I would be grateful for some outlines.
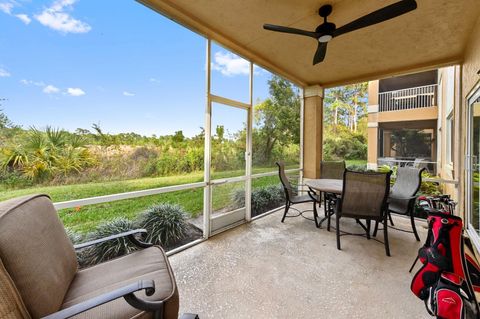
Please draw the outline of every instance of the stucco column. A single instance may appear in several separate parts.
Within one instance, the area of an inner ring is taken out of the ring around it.
[[[367,142],[367,147],[368,151],[367,156],[367,167],[370,169],[377,169],[378,147],[378,142],[379,138],[378,133],[378,117],[379,105],[378,100],[379,84],[379,80],[369,82],[368,87],[368,124],[367,133],[368,137]]]
[[[304,90],[304,108],[303,153],[303,175],[307,178],[320,178],[320,161],[322,160],[323,144],[323,95],[324,91],[322,87],[318,85],[307,87]]]

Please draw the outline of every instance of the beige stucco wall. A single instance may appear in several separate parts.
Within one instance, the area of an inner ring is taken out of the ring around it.
[[[416,120],[414,121],[437,119],[438,115],[438,109],[436,106],[431,107],[414,109],[384,112],[379,112],[377,122],[398,122],[409,121]]]
[[[369,169],[375,169],[377,164],[378,138],[378,103],[379,81],[375,80],[368,83],[368,117],[367,140],[367,164]]]
[[[477,73],[480,69],[480,18],[478,18],[475,27],[470,33],[469,39],[467,45],[464,56],[464,60],[461,69],[461,106],[459,114],[461,117],[460,121],[461,135],[461,139],[462,143],[460,143],[458,161],[458,173],[461,184],[460,194],[461,198],[459,210],[461,216],[465,217],[465,203],[466,198],[465,194],[466,186],[466,182],[464,170],[464,157],[466,153],[466,145],[467,103],[467,98],[469,95],[479,83],[480,77]]]
[[[323,145],[323,88],[317,87],[318,88],[305,89],[304,106],[304,122],[303,157],[303,175],[307,178],[320,178],[320,163],[322,159]]]
[[[474,29],[471,33],[470,36],[464,58],[464,62],[462,66],[462,78],[463,96],[466,97],[471,91],[478,82],[480,77],[477,73],[480,69],[480,18],[479,18]]]
[[[461,106],[460,99],[460,66],[453,66],[451,67],[439,69],[439,92],[441,92],[438,97],[439,109],[437,139],[438,152],[437,165],[437,175],[443,179],[450,180],[458,180],[458,172],[459,168],[461,143],[457,142],[460,135],[459,114]],[[451,111],[453,112],[454,120],[454,133],[455,141],[453,147],[454,151],[454,155],[451,162],[447,153],[448,147],[451,142],[448,138],[447,133],[447,119]],[[454,200],[458,201],[458,197],[460,186],[448,183],[442,185],[442,189],[443,193],[450,194]],[[447,93],[449,90],[454,93],[451,96]]]
[[[378,127],[369,127],[367,130],[368,137],[367,138],[367,145],[368,149],[367,158],[367,163],[369,164],[369,168],[374,168],[377,162],[377,158],[378,136]]]
[[[373,81],[370,81],[368,84],[368,104],[371,105],[378,105],[378,99],[379,85],[379,81],[377,80]]]

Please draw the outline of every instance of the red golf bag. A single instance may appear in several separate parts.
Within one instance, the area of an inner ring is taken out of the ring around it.
[[[411,287],[413,293],[425,302],[426,308],[429,313],[443,319],[461,319],[480,318],[478,305],[475,297],[472,283],[469,273],[469,267],[475,267],[472,265],[468,265],[464,250],[464,240],[462,234],[462,218],[443,212],[430,212],[427,220],[428,224],[428,233],[426,241],[423,247],[419,249],[417,258],[423,265],[413,277]]]

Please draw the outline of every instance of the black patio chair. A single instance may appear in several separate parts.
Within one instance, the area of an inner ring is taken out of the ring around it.
[[[346,168],[346,164],[345,161],[321,161],[320,166],[321,170],[320,171],[320,179],[343,179],[343,175]],[[323,195],[324,201],[324,213],[325,217],[328,217],[334,213],[333,207],[335,207],[338,197],[337,195],[325,192]],[[330,231],[330,223],[328,221],[327,230]],[[318,195],[321,197],[321,194]],[[330,221],[330,218],[327,220]]]
[[[343,193],[335,209],[336,217],[336,227],[337,249],[341,250],[340,237],[343,235],[358,235],[365,236],[362,234],[355,234],[344,232],[341,235],[340,224],[340,218],[353,218],[365,230],[367,239],[370,239],[371,221],[382,221],[386,224],[387,220],[388,204],[387,200],[389,192],[391,171],[387,173],[369,172],[368,173],[345,170],[343,180]],[[384,227],[384,242],[386,255],[390,257],[390,252],[388,238],[388,227]],[[361,222],[362,218],[366,221],[366,226]]]
[[[285,210],[281,222],[283,223],[286,217],[294,217],[303,216],[302,214],[308,210],[301,211],[291,206],[291,205],[296,204],[306,203],[313,202],[313,219],[317,228],[319,228],[318,213],[317,214],[316,204],[320,202],[318,195],[311,189],[307,190],[307,195],[299,195],[295,194],[288,178],[285,173],[285,166],[283,161],[279,161],[275,163],[279,169],[279,177],[285,193],[285,199],[286,201],[285,206]],[[298,215],[288,216],[287,214],[290,208],[298,212]]]
[[[392,226],[394,226],[393,222],[391,218],[391,213],[410,216],[412,231],[409,231],[396,228],[398,230],[406,232],[413,233],[417,241],[420,241],[420,239],[415,226],[414,210],[417,192],[420,188],[422,181],[422,173],[426,168],[399,167],[397,171],[396,181],[392,188],[388,199],[389,203],[388,207],[389,209],[389,216]],[[378,222],[375,227],[377,230],[378,226]]]

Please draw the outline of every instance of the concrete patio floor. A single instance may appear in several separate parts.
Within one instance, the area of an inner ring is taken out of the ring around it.
[[[282,212],[278,211],[255,221],[217,235],[202,243],[170,257],[177,280],[180,296],[180,311],[198,313],[201,319],[212,318],[352,318],[429,318],[422,302],[411,293],[409,287],[412,275],[407,272],[426,235],[426,229],[420,225],[419,231],[422,242],[417,242],[411,234],[390,229],[389,234],[392,257],[386,257],[383,244],[357,236],[341,236],[342,251],[336,250],[335,230],[317,229],[312,221],[299,217],[286,219],[285,224],[280,222]],[[341,219],[341,230],[361,232],[361,228],[353,220]],[[409,221],[400,217],[394,218],[396,225],[408,229]],[[378,238],[383,241],[383,233],[379,232]]]

